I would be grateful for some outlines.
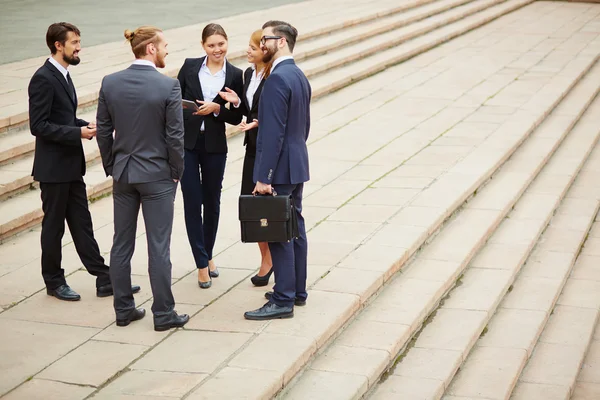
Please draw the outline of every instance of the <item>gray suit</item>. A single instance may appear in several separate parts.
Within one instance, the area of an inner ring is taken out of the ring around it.
[[[170,244],[174,212],[174,202],[177,183],[173,182],[181,178],[184,167],[184,132],[180,85],[178,81],[163,75],[151,66],[134,64],[127,69],[107,76],[103,79],[99,97],[97,115],[97,139],[105,172],[113,177],[114,225],[115,230],[110,260],[110,270],[114,293],[114,305],[118,320],[126,318],[135,307],[131,286],[131,260],[134,251],[138,214],[141,203],[145,223],[149,257],[149,272],[154,301],[152,307],[155,323],[160,324],[171,317],[175,304],[171,289]]]

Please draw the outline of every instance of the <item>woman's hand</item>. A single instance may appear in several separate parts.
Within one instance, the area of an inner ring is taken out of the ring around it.
[[[245,132],[258,127],[258,120],[254,118],[253,122],[249,123],[242,122],[239,126],[241,130]]]
[[[211,113],[219,114],[220,110],[220,105],[216,103],[212,102],[209,102],[197,100],[195,101],[201,105],[198,110],[192,115],[207,115]]]
[[[238,105],[239,106],[240,99],[236,92],[231,89],[227,87],[225,87],[225,91],[223,91],[219,92],[220,97],[222,97],[225,101],[230,103],[234,105]]]

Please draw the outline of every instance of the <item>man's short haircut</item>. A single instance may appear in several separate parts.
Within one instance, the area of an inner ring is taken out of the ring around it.
[[[275,35],[284,37],[288,44],[289,49],[292,53],[295,46],[298,34],[297,29],[290,24],[286,22],[277,20],[271,20],[262,25],[263,29],[270,27],[272,28]]]

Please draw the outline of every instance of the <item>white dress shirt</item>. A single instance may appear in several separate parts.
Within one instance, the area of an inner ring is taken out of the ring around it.
[[[288,60],[292,59],[293,61],[293,56],[291,55],[287,56],[282,56],[276,59],[273,63],[271,70],[274,70],[277,65],[282,62]]]
[[[137,60],[133,61],[132,65],[139,65],[150,66],[154,68],[156,68],[155,64],[152,62],[148,60],[140,59],[135,59]]]
[[[57,61],[52,57],[49,57],[48,61],[58,69],[64,77],[68,84],[67,73],[68,75],[68,70],[64,67]]]
[[[264,69],[258,73],[254,64],[252,67],[253,71],[246,95],[247,100],[250,110],[253,105],[253,99],[256,92],[263,78]],[[253,121],[247,121],[249,123]]]
[[[226,73],[226,66],[227,62],[225,58],[223,65],[223,68],[213,75],[207,65],[208,55],[204,60],[198,75],[203,94],[204,101],[208,102],[212,102],[225,85]],[[205,126],[203,121],[201,128],[201,132],[205,130]],[[218,113],[214,113],[215,117],[218,116]]]

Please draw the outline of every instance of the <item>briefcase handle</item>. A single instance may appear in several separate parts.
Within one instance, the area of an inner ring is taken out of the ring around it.
[[[258,196],[259,195],[263,196],[267,196],[268,194],[253,193],[254,196]],[[273,196],[277,196],[277,193],[273,188],[272,191],[271,195]]]

